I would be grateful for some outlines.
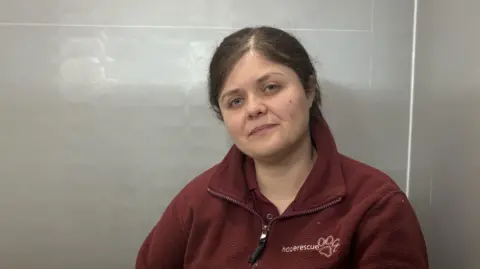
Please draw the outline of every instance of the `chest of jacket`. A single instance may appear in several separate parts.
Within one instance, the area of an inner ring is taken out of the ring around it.
[[[243,208],[228,203],[208,212],[215,212],[193,220],[185,258],[185,269],[215,269],[270,268],[275,269],[290,268],[348,268],[347,262],[350,251],[350,242],[354,232],[341,217],[341,210],[333,210],[334,205],[330,208],[326,208],[315,213],[276,219],[268,222],[257,215]],[[259,247],[262,232],[266,233],[266,243],[254,263],[249,263],[249,259]]]

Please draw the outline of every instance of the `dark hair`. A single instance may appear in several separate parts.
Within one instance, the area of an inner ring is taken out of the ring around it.
[[[311,59],[303,45],[292,35],[280,29],[267,26],[262,26],[258,27],[250,27],[241,29],[225,37],[215,51],[209,66],[209,76],[208,81],[210,106],[220,120],[223,120],[219,106],[219,96],[226,80],[233,67],[246,52],[253,50],[261,54],[269,60],[286,66],[292,69],[298,76],[305,90],[315,90],[315,95],[313,104],[310,110],[310,117],[321,117],[321,113],[320,109],[321,103],[320,87],[316,75],[316,71]]]

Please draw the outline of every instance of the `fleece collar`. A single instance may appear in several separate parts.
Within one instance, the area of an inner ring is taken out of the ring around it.
[[[309,175],[300,190],[292,206],[293,211],[302,211],[320,207],[330,202],[346,195],[346,187],[344,178],[342,174],[340,159],[340,155],[337,150],[336,145],[331,132],[326,121],[322,118],[316,118],[311,121],[310,127],[311,129],[311,135],[317,151],[317,159]],[[212,190],[238,202],[248,204],[251,193],[247,181],[247,177],[251,177],[255,178],[254,169],[245,169],[245,164],[249,162],[249,157],[244,154],[234,145],[219,164],[209,183],[209,188]]]

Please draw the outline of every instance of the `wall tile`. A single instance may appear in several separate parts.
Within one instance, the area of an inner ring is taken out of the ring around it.
[[[304,0],[298,1],[280,0],[265,0],[261,1],[247,0],[232,2],[233,8],[232,19],[234,27],[243,27],[247,25],[270,24],[278,27],[294,29],[297,28],[318,29],[341,30],[370,30],[372,0]]]
[[[6,0],[0,3],[0,22],[29,23],[72,24],[102,24],[131,26],[142,25],[158,25],[176,27],[192,26],[199,27],[231,27],[232,10],[231,5],[232,0],[198,0],[194,1],[180,0],[174,2],[166,0],[142,0],[133,2],[128,0],[87,0],[83,1],[71,0],[46,0],[42,1],[22,0]]]

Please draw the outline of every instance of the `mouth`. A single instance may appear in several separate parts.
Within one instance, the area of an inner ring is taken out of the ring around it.
[[[265,124],[254,128],[254,129],[250,131],[249,136],[260,135],[261,135],[267,132],[277,126],[277,124]]]

